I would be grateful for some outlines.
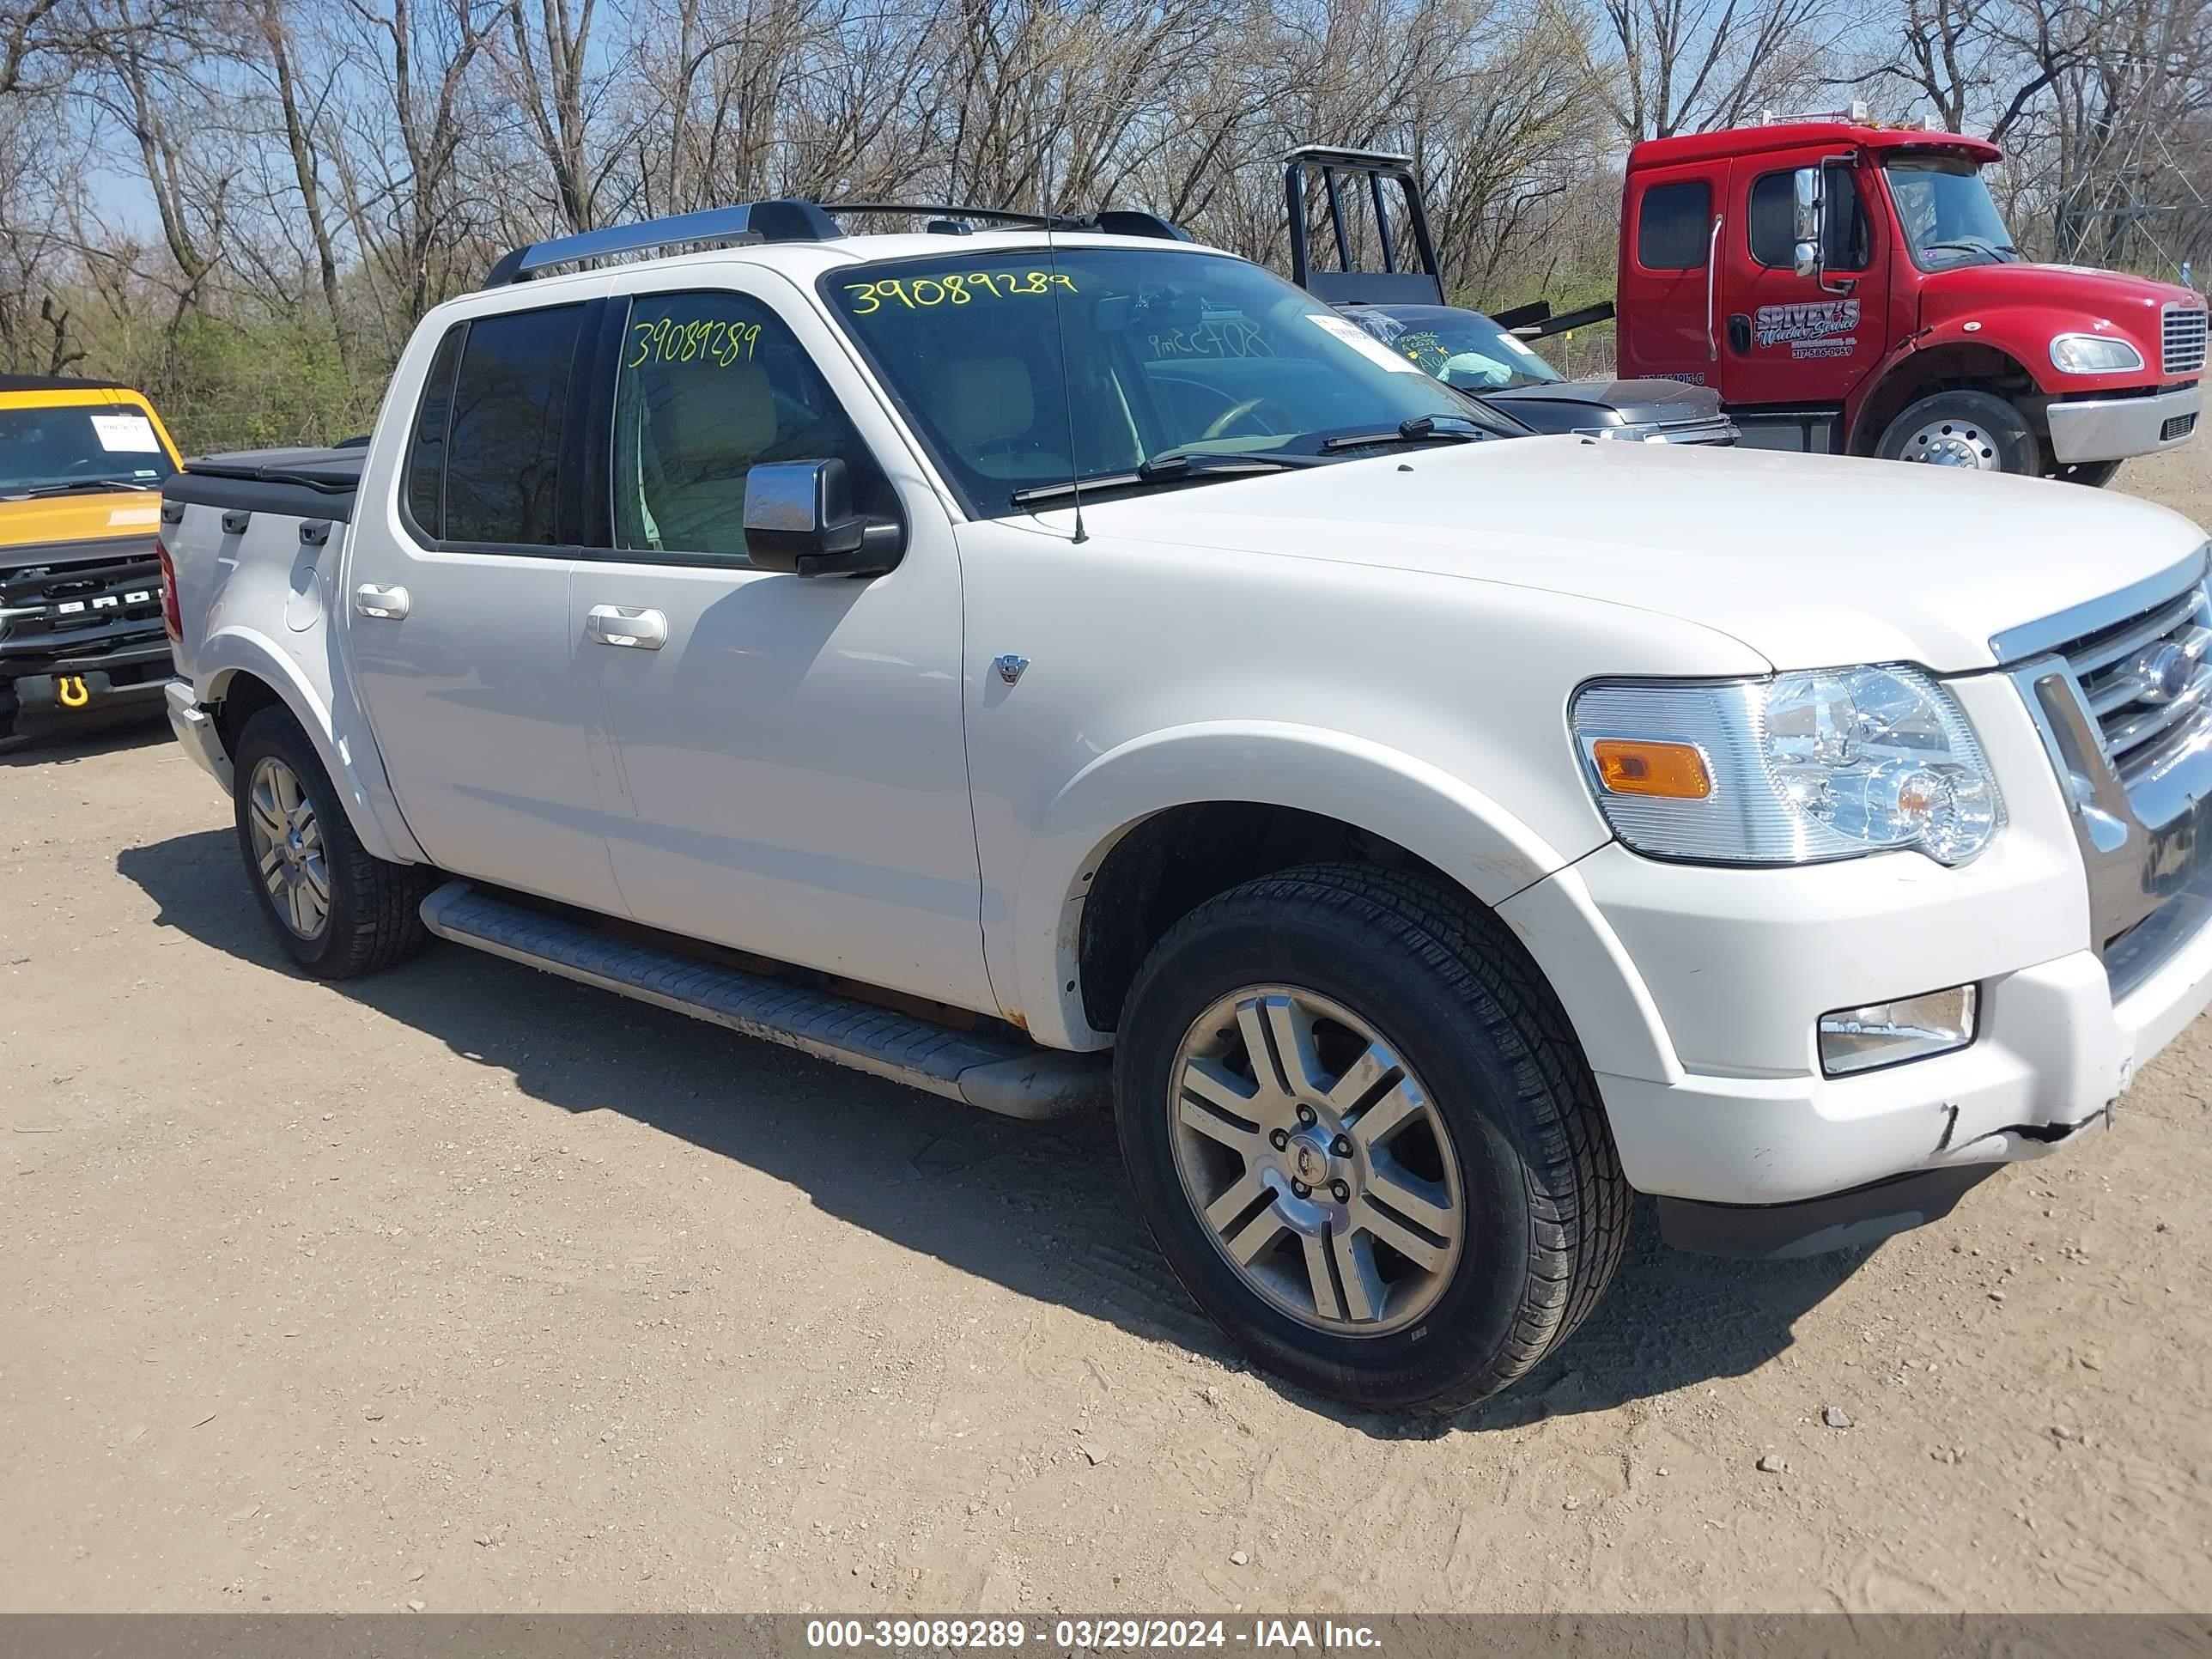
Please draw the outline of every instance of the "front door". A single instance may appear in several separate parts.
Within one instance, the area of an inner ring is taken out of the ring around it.
[[[438,866],[603,911],[620,911],[601,824],[601,802],[583,734],[588,704],[568,629],[572,535],[562,524],[564,451],[580,348],[592,337],[599,305],[590,301],[486,315],[453,325],[434,349],[404,453],[365,483],[347,557],[347,635],[359,689],[398,805],[414,836]]]
[[[607,546],[579,561],[568,623],[570,636],[588,663],[624,805],[608,822],[613,866],[631,915],[647,924],[980,1011],[995,1009],[982,964],[980,888],[961,713],[961,580],[947,513],[910,463],[884,465],[906,451],[826,325],[780,278],[766,273],[713,288],[638,292],[630,301],[614,356]],[[874,579],[805,578],[751,567],[742,523],[746,474],[755,462],[844,459],[860,511],[903,519],[908,544],[899,567]]]
[[[1738,161],[1731,170],[1729,228],[1723,233],[1723,289],[1726,319],[1721,391],[1730,406],[1795,404],[1839,405],[1885,356],[1881,260],[1887,246],[1849,161],[1829,160],[1823,168],[1823,264],[1818,276],[1801,277],[1795,272],[1795,170],[1822,163],[1824,152],[1818,148]]]

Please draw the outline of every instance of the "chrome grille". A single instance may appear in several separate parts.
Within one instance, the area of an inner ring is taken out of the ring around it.
[[[2203,307],[2174,303],[2166,305],[2162,311],[2162,371],[2168,377],[2200,372],[2205,365],[2207,347],[2207,311]]]
[[[2097,724],[2105,759],[2125,787],[2158,773],[2163,763],[2189,750],[2212,715],[2212,610],[2201,585],[2107,628],[2059,647]]]

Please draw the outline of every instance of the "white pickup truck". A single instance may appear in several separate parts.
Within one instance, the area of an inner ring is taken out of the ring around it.
[[[366,448],[197,461],[164,492],[179,738],[234,797],[240,853],[276,937],[305,971],[333,979],[397,964],[430,933],[1009,1114],[1047,1117],[1111,1092],[1133,1194],[1190,1293],[1266,1366],[1316,1391],[1382,1408],[1455,1407],[1510,1383],[1567,1336],[1606,1288],[1639,1190],[1679,1244],[1757,1257],[1861,1243],[1942,1214],[1976,1178],[2075,1139],[2212,996],[2212,718],[2204,531],[2139,501],[2035,482],[1734,450],[1497,435],[1484,410],[1261,269],[1130,222],[849,235],[817,205],[781,201],[532,246],[422,322]]]

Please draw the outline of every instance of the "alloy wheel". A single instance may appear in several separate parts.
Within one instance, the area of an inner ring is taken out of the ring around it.
[[[298,937],[307,941],[319,938],[328,926],[330,885],[324,845],[315,812],[296,773],[280,758],[265,755],[255,766],[249,784],[247,823],[258,874],[280,919]]]
[[[1420,1080],[1368,1022],[1331,1000],[1300,988],[1255,986],[1224,996],[1189,1027],[1176,1054],[1170,1083],[1176,1164],[1185,1193],[1218,1249],[1246,1284],[1292,1318],[1336,1335],[1372,1336],[1401,1328],[1423,1317],[1449,1284],[1467,1235],[1466,1206],[1448,1130]]]

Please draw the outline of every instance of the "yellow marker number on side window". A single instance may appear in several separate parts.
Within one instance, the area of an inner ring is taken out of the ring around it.
[[[719,368],[752,360],[760,333],[760,325],[722,320],[664,319],[631,325],[633,350],[623,367],[634,369],[650,362],[665,365],[704,362]]]

